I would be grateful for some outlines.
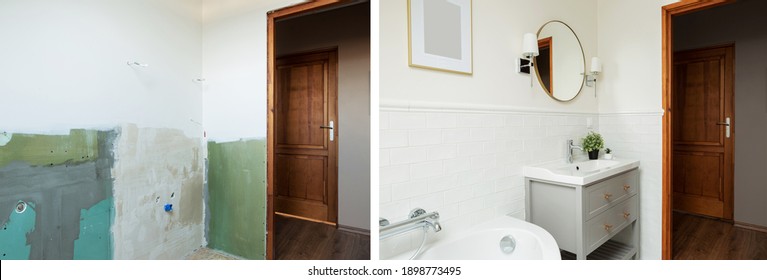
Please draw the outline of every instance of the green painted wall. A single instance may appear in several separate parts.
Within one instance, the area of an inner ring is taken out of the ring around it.
[[[209,247],[229,253],[250,259],[265,259],[266,227],[266,149],[264,140],[249,140],[243,141],[222,143],[208,142],[208,178],[207,182],[208,192],[209,226],[207,234]]]
[[[10,142],[4,146],[0,146],[0,168],[14,161],[23,161],[32,166],[49,166],[63,164],[65,163],[70,164],[95,160],[98,156],[98,131],[77,129],[71,130],[69,135],[44,135],[22,134],[13,134]]]

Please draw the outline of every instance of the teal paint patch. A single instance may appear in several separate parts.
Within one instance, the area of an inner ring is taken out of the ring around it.
[[[2,227],[0,231],[0,260],[26,260],[30,258],[31,246],[26,237],[35,230],[36,213],[34,204],[28,202],[26,209],[23,213],[18,213],[14,210],[10,209],[11,213],[7,221]]]
[[[78,260],[102,260],[111,259],[112,248],[111,235],[110,229],[112,217],[113,198],[109,197],[87,209],[80,210],[80,225],[79,236],[74,242],[74,252],[73,259]]]

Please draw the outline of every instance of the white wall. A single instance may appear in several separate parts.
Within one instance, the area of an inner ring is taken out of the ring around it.
[[[603,71],[600,75],[598,84],[599,108],[599,113],[652,112],[660,112],[662,107],[662,88],[661,7],[677,1],[673,0],[647,0],[643,1],[621,0],[599,0],[598,7],[598,41],[599,56],[603,63]]]
[[[146,0],[120,1],[81,0],[75,1],[37,0],[29,1],[0,0],[0,61],[0,94],[3,98],[1,125],[3,130],[42,133],[67,133],[69,128],[112,128],[121,123],[132,123],[142,127],[181,128],[188,136],[201,137],[202,105],[200,86],[192,80],[200,77],[201,49],[200,1],[175,0],[159,1]],[[145,68],[127,66],[126,61],[136,61],[150,65]]]
[[[546,21],[557,19],[566,22],[575,31],[583,46],[586,58],[596,55],[597,39],[597,12],[595,0],[577,1],[548,0],[544,1],[500,0],[473,1],[473,75],[465,75],[408,67],[408,47],[407,0],[380,1],[380,101],[382,105],[430,104],[439,103],[454,107],[477,105],[502,107],[506,109],[515,109],[595,113],[597,108],[592,88],[586,87],[572,102],[562,103],[550,99],[537,82],[530,89],[530,76],[516,73],[515,60],[520,57],[523,33],[537,32]]]
[[[338,157],[338,221],[340,225],[369,230],[370,226],[370,27],[370,5],[364,4],[279,22],[275,26],[277,37],[275,48],[278,56],[334,47],[338,47],[338,116],[338,142],[339,146]]]
[[[767,26],[767,17],[764,13],[767,9],[767,1],[759,1],[749,0],[674,18],[674,40],[675,50],[686,50],[735,42],[735,114],[734,118],[735,152],[734,220],[740,222],[767,227],[767,174],[764,161],[767,155],[767,91],[767,34],[762,27]]]
[[[266,86],[267,51],[266,32],[267,12],[304,1],[288,0],[268,0],[258,1],[236,0],[203,0],[202,72],[206,80],[203,86],[204,124],[209,140],[222,142],[248,138],[266,138]]]
[[[605,135],[607,147],[614,146],[616,156],[636,156],[640,161],[640,178],[641,182],[640,205],[641,212],[640,225],[640,258],[645,259],[661,259],[661,238],[662,166],[661,162],[662,148],[660,140],[661,131],[662,85],[661,7],[677,1],[673,0],[634,1],[630,0],[598,0],[598,42],[599,56],[603,63],[603,70],[597,85],[599,99],[598,103],[600,115],[601,133]]]

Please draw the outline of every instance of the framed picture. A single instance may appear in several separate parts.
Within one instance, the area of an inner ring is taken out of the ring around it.
[[[409,66],[466,74],[472,74],[473,69],[472,58],[472,0],[408,0],[409,48]]]

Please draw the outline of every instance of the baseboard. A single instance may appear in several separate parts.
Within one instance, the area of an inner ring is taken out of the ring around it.
[[[348,226],[338,224],[338,230],[354,233],[370,236],[370,230],[359,228]]]
[[[746,223],[736,221],[734,225],[737,227],[746,229],[758,231],[762,232],[767,233],[767,227],[763,226]]]

